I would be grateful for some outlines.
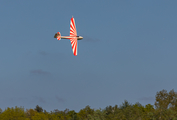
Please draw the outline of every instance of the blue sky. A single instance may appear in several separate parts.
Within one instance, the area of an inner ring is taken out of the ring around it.
[[[2,1],[0,5],[0,43],[0,97],[0,108],[4,110],[6,107],[23,106],[26,108],[35,108],[36,104],[49,111],[56,109],[62,110],[67,109],[78,111],[88,105],[95,109],[104,108],[109,105],[120,105],[126,100],[132,104],[139,102],[144,105],[149,104],[154,104],[156,92],[165,89],[168,91],[174,89],[176,92],[177,76],[176,72],[177,68],[177,58],[176,54],[177,48],[177,33],[177,20],[176,7],[177,1],[173,0],[169,1],[163,0],[153,0],[143,1],[139,0],[129,1],[96,1],[92,0],[88,1],[73,1],[69,0],[61,1],[57,0],[29,1],[23,1],[18,0],[14,1]],[[78,41],[78,56],[74,56],[72,52],[69,40],[62,40],[58,41],[52,37],[56,32],[60,31],[62,35],[69,35],[69,27],[71,16],[74,16],[78,35],[84,36],[84,40]]]

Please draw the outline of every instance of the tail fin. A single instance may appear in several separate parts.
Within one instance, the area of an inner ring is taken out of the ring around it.
[[[59,41],[61,39],[61,35],[60,32],[57,32],[54,36],[55,39],[56,37]]]

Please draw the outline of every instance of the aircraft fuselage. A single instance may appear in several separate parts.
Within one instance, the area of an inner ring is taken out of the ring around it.
[[[82,36],[61,36],[61,39],[68,39],[75,38],[76,37],[78,41],[79,40],[83,39],[83,37]]]

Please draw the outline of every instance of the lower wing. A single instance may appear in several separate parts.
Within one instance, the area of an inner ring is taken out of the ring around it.
[[[70,38],[72,50],[73,50],[73,53],[76,57],[77,55],[77,38],[75,37],[71,38]]]

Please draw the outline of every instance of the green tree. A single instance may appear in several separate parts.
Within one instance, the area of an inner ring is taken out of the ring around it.
[[[176,91],[175,93],[173,89],[168,93],[167,91],[163,89],[162,91],[157,92],[156,97],[155,105],[156,109],[155,114],[156,118],[161,119],[171,119],[175,118],[176,115],[177,117],[176,109],[177,111],[177,95]]]
[[[78,120],[78,118],[77,113],[73,110],[71,111],[69,111],[68,114],[69,115],[71,119],[69,120]]]
[[[81,120],[85,120],[88,119],[89,114],[90,115],[93,115],[94,114],[94,110],[89,107],[91,106],[86,106],[85,108],[80,110],[78,114],[78,116]]]
[[[32,120],[48,120],[48,116],[42,112],[36,112],[34,116],[31,117]]]
[[[157,91],[156,96],[155,106],[157,109],[166,110],[168,107],[170,102],[169,97],[169,96],[166,90],[163,90],[158,92]]]
[[[63,120],[67,120],[72,118],[72,116],[70,116],[69,111],[69,109],[65,109],[64,111],[60,111],[57,109],[55,109],[53,113],[57,116],[58,119]]]
[[[37,105],[35,109],[37,112],[43,112],[43,111],[42,107],[41,107]]]
[[[132,113],[131,118],[135,119],[140,120],[144,117],[145,113],[145,109],[144,106],[143,106],[138,102],[133,105],[132,106],[131,111],[132,109]]]
[[[32,117],[36,115],[35,114],[38,112],[36,110],[30,109],[26,109],[26,112],[25,113],[27,118],[30,118],[28,119],[32,120]]]
[[[17,106],[14,108],[13,107],[11,108],[4,109],[6,110],[0,114],[0,120],[24,120],[25,119],[25,115],[24,108],[20,107],[19,109]]]
[[[146,107],[144,109],[145,113],[145,118],[148,119],[152,120],[155,119],[154,114],[155,110],[153,106],[154,105],[148,104],[144,106]]]
[[[97,111],[96,109],[92,115],[90,114],[88,115],[88,119],[91,120],[106,120],[105,115],[106,117],[106,111],[105,110],[97,109]]]
[[[0,109],[0,114],[3,112],[1,108]]]
[[[122,120],[123,119],[127,119],[125,120],[130,119],[131,119],[132,111],[132,105],[126,100],[124,100],[124,104],[123,102],[121,106],[120,105],[121,114],[119,114]]]

